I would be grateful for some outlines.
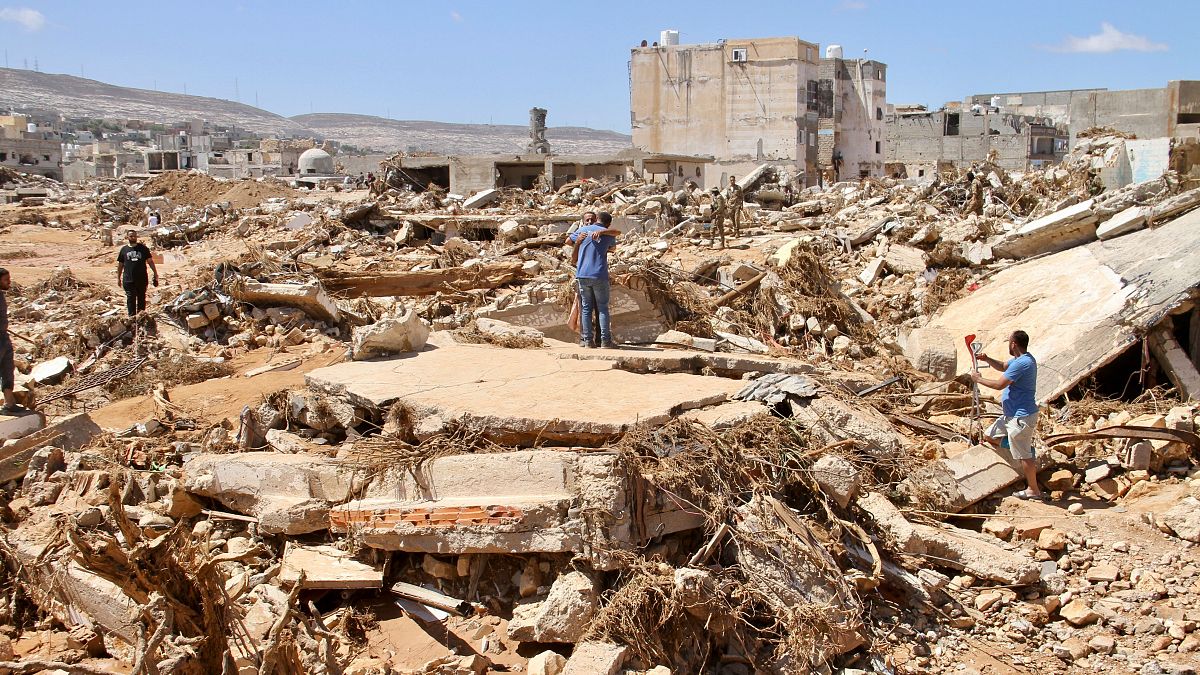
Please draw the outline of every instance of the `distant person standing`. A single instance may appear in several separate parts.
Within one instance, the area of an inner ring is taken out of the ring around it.
[[[127,244],[120,249],[117,258],[117,277],[126,295],[128,313],[131,317],[145,310],[145,300],[148,284],[147,265],[153,273],[152,282],[154,286],[158,286],[158,274],[149,248],[138,240],[138,232],[131,228],[127,234]]]
[[[0,268],[0,389],[2,389],[4,404],[0,411],[6,414],[21,414],[29,411],[25,408],[17,404],[14,393],[15,377],[14,349],[8,329],[8,313],[6,293],[11,285],[11,278],[9,273],[6,269]]]
[[[161,218],[160,214],[156,211],[151,211],[147,218],[147,224],[149,228],[154,228],[158,226],[161,222]]]

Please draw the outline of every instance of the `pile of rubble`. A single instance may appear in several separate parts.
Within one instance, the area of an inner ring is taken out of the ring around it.
[[[80,238],[161,211],[154,248],[174,247],[146,316],[125,318],[114,291],[64,271],[9,293],[22,395],[51,417],[0,418],[6,584],[0,598],[0,669],[87,672],[541,673],[990,672],[1007,666],[1051,672],[1183,672],[1200,647],[1192,592],[1200,579],[1198,458],[1196,256],[1199,195],[1170,175],[1106,189],[1105,172],[1123,138],[1096,136],[1081,142],[1063,166],[1012,176],[990,163],[921,181],[871,180],[805,189],[766,165],[742,180],[741,233],[714,249],[710,194],[640,181],[581,181],[554,189],[486,191],[466,199],[387,171],[371,192],[281,190],[252,180],[230,185],[186,174],[94,189]],[[960,336],[974,332],[993,355],[1013,328],[1029,330],[1042,367],[1039,469],[1052,500],[1028,503],[1007,496],[1022,474],[1006,454],[978,441],[995,401],[975,406]],[[573,273],[563,241],[584,208],[611,210],[622,233],[612,260],[615,351],[578,348],[569,322]]]

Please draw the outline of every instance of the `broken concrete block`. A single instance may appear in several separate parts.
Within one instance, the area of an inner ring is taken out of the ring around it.
[[[814,463],[811,471],[814,478],[823,492],[830,497],[843,508],[847,507],[850,501],[857,498],[861,483],[861,477],[857,468],[848,460],[840,456],[830,454],[822,457]]]
[[[626,646],[592,641],[587,641],[576,645],[561,675],[618,675],[631,654],[630,648]]]
[[[851,347],[853,343],[849,337],[841,335],[833,339],[832,344],[832,350],[835,355],[844,355],[850,352]]]
[[[901,483],[902,489],[919,491],[933,497],[935,507],[944,510],[957,512],[1020,480],[1022,475],[1015,466],[1016,462],[1007,454],[989,445],[980,444],[972,447],[963,452],[932,462],[920,468]]]
[[[928,256],[924,250],[901,244],[891,244],[883,256],[885,266],[895,274],[920,274],[927,268]]]
[[[78,413],[61,419],[43,429],[37,430],[45,422],[41,414],[26,415],[21,418],[12,418],[0,416],[0,440],[4,440],[4,427],[9,420],[25,419],[23,425],[34,425],[34,433],[25,433],[0,448],[0,483],[20,479],[26,474],[27,464],[39,449],[51,443],[61,450],[76,450],[86,445],[102,431],[87,413]]]
[[[29,376],[32,380],[38,384],[44,384],[51,385],[58,384],[72,369],[72,363],[65,355],[36,364],[31,370]]]
[[[352,554],[332,546],[325,545],[305,546],[289,542],[283,556],[280,577],[281,581],[293,585],[298,581],[301,570],[305,575],[302,588],[330,589],[381,588],[383,581],[383,570],[357,561]]]
[[[469,209],[482,208],[493,202],[501,196],[501,190],[494,188],[480,191],[464,201],[462,206]]]
[[[298,327],[293,327],[290,331],[283,336],[283,341],[286,345],[293,346],[303,344],[307,339],[306,335],[302,329]]]
[[[1134,205],[1118,213],[1097,228],[1097,237],[1101,240],[1107,240],[1140,229],[1146,225],[1149,208]]]
[[[1084,601],[1076,598],[1059,609],[1059,613],[1062,618],[1071,624],[1077,627],[1082,627],[1094,623],[1100,619],[1100,615],[1096,612]]]
[[[538,227],[532,224],[522,224],[515,220],[508,220],[501,224],[497,230],[496,238],[500,241],[511,244],[538,236]]]
[[[487,553],[586,553],[595,569],[613,569],[618,560],[604,551],[614,548],[626,549],[641,542],[631,517],[633,510],[628,461],[612,454],[543,450],[445,456],[426,461],[416,478],[409,474],[373,481],[363,498],[333,508],[332,525],[336,532],[354,531],[366,545],[381,549],[444,554]],[[698,527],[704,522],[698,513],[683,512],[678,505],[665,500],[648,500],[644,515],[648,531],[665,534]],[[584,514],[591,512],[611,513],[614,521],[602,531],[587,527]]]
[[[404,312],[400,316],[383,318],[374,324],[353,328],[351,352],[353,360],[363,360],[409,352],[419,351],[424,348],[430,332],[429,326],[419,317],[415,311],[410,309]]]
[[[203,313],[209,321],[216,321],[221,315],[221,311],[218,305],[214,303],[205,304],[202,309]]]
[[[858,499],[857,504],[870,515],[878,530],[902,552],[919,556],[930,556],[927,562],[965,571],[973,576],[1012,585],[1026,585],[1037,581],[1040,575],[1040,568],[1025,556],[1011,552],[998,545],[991,536],[947,525],[941,528],[910,523],[883,495],[872,493]]]
[[[1139,441],[1134,443],[1130,443],[1121,462],[1121,466],[1130,471],[1145,471],[1150,470],[1150,463],[1154,455],[1154,446],[1148,441]]]
[[[905,337],[903,343],[903,353],[916,369],[934,376],[938,381],[949,381],[955,377],[957,365],[957,343],[954,337],[946,330],[934,328],[921,328],[909,332]]]
[[[540,341],[544,339],[544,334],[536,329],[524,326],[517,326],[501,320],[482,317],[476,320],[476,328],[481,333],[502,340],[510,339],[532,341]]]
[[[215,499],[236,512],[257,517],[262,531],[271,534],[303,534],[328,528],[330,506],[349,499],[351,487],[350,473],[338,460],[310,455],[289,455],[272,452],[250,452],[227,455],[205,454],[192,458],[183,465],[184,485],[188,491]]]
[[[865,286],[870,286],[874,281],[878,279],[882,272],[885,263],[885,259],[881,257],[877,257],[870,262],[858,276],[859,281]]]
[[[1069,470],[1065,469],[1061,469],[1053,472],[1046,480],[1042,481],[1045,487],[1052,491],[1065,491],[1073,489],[1075,485],[1075,475]]]
[[[45,426],[45,417],[40,413],[30,413],[21,415],[8,415],[0,414],[0,441],[6,441],[12,439],[22,439],[36,432]],[[0,450],[0,454],[7,454],[7,449]]]
[[[1002,540],[1008,540],[1012,535],[1014,531],[1014,525],[1010,522],[993,518],[988,518],[982,525],[981,530]]]
[[[904,440],[888,419],[872,408],[861,406],[853,407],[832,396],[820,396],[798,400],[792,397],[789,401],[793,417],[798,423],[814,432],[825,444],[852,438],[860,440],[866,444],[869,454],[878,457],[894,456],[903,446]]]
[[[1109,477],[1112,473],[1112,468],[1106,461],[1100,460],[1092,460],[1088,465],[1084,474],[1084,481],[1090,484],[1098,482]]]
[[[1092,212],[1094,200],[1090,199],[1024,224],[995,243],[992,249],[1000,256],[1011,258],[1021,258],[1043,253],[1061,251],[1096,239],[1097,216]]]
[[[202,313],[198,312],[194,312],[186,315],[185,319],[187,327],[193,330],[197,330],[206,326],[210,323],[209,319]]]
[[[526,670],[527,675],[559,675],[561,674],[568,660],[561,655],[553,651],[547,650],[535,656],[529,660]]]
[[[581,572],[573,571],[560,575],[554,582],[546,600],[514,606],[513,616],[508,625],[507,634],[509,638],[517,641],[547,643],[553,642],[574,643],[582,639],[599,606],[599,594],[594,582]]]
[[[1177,537],[1191,542],[1200,543],[1200,500],[1188,495],[1177,504],[1161,515],[1156,515],[1156,520],[1160,523],[1167,526]]]
[[[330,323],[337,323],[340,318],[340,313],[335,302],[326,292],[323,286],[315,280],[305,284],[262,283],[251,279],[244,279],[234,286],[230,294],[238,301],[269,307],[282,306],[300,308],[310,317]]]
[[[282,429],[270,429],[266,431],[265,437],[267,444],[277,451],[291,454],[308,452],[312,449],[308,442],[298,435]]]

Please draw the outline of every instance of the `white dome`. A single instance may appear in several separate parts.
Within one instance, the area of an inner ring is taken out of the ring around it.
[[[302,175],[334,175],[334,162],[332,156],[325,151],[319,148],[312,148],[303,152],[298,159],[298,172]]]

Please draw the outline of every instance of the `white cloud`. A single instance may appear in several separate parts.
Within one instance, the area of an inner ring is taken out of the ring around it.
[[[1062,44],[1049,48],[1053,51],[1072,53],[1108,53],[1120,51],[1135,51],[1142,52],[1165,51],[1169,48],[1167,44],[1154,42],[1143,36],[1122,32],[1107,22],[1103,22],[1099,33],[1084,37],[1068,36]]]
[[[27,31],[36,31],[42,28],[46,21],[44,15],[40,12],[31,8],[17,7],[4,7],[0,9],[0,21],[5,21],[20,24]]]
[[[458,22],[462,22],[463,18],[461,14],[455,10],[450,11],[450,17],[453,21]]]

